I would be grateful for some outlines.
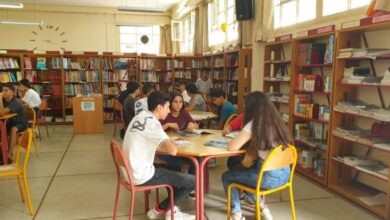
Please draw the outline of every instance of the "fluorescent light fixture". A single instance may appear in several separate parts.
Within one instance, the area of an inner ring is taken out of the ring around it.
[[[42,25],[44,23],[41,19],[40,21],[38,20],[12,20],[6,19],[8,20],[1,20],[0,23],[3,24],[9,24],[26,25]]]
[[[144,7],[139,7],[123,6],[119,6],[117,7],[119,11],[123,11],[136,12],[144,12],[161,13],[165,13],[166,11],[160,8]]]
[[[20,9],[24,7],[23,3],[11,2],[4,2],[0,1],[0,8],[5,8]]]

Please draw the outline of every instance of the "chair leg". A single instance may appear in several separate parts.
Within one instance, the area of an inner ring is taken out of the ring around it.
[[[145,213],[147,213],[149,209],[149,202],[150,204],[149,200],[150,194],[150,190],[146,190],[144,193],[144,200],[145,202],[144,207]]]
[[[17,176],[17,178],[19,190],[21,197],[22,202],[24,202],[25,201],[24,194],[22,186],[22,184],[20,176]]]
[[[48,125],[46,124],[45,123],[46,134],[47,132],[47,137],[49,137]]]
[[[171,187],[167,187],[168,192],[170,196],[170,205],[171,219],[173,220],[174,218],[174,195],[173,188]]]
[[[38,135],[40,142],[42,140],[41,137],[42,136],[41,133],[40,126],[37,126],[38,134],[40,135]]]
[[[292,219],[295,220],[296,220],[295,205],[292,187],[290,184],[289,190],[290,198],[290,202],[292,215]]]
[[[134,205],[135,199],[135,194],[132,190],[131,194],[130,205],[129,216],[129,220],[132,220],[133,218]]]
[[[261,220],[261,212],[260,205],[260,201],[259,201],[261,197],[256,195],[255,206],[256,218],[257,220]]]
[[[118,178],[116,190],[115,197],[114,207],[113,220],[116,220],[117,218],[117,213],[118,205],[120,190],[120,183]]]
[[[227,212],[226,217],[227,215],[227,220],[231,219],[230,218],[231,212],[231,192],[233,187],[230,184],[227,191]]]
[[[39,157],[39,147],[37,143],[36,142],[36,136],[34,133],[32,139],[35,150],[37,157]]]
[[[26,191],[27,204],[29,211],[30,215],[32,216],[34,213],[31,200],[29,188],[28,183],[27,177],[24,175],[23,174],[24,181],[25,193]]]

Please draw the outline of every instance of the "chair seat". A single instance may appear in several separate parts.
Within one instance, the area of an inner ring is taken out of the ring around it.
[[[17,164],[13,163],[13,164],[4,165],[0,166],[0,176],[2,176],[2,174],[7,174],[7,176],[12,175],[18,175],[20,172],[20,170]]]

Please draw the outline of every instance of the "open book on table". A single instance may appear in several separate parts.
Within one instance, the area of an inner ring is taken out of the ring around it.
[[[205,143],[204,146],[213,147],[221,148],[225,148],[226,150],[229,140],[230,139],[224,138],[220,139],[212,139]]]
[[[195,136],[199,135],[214,134],[210,132],[205,130],[195,129],[191,131],[183,130],[184,131],[179,131],[175,132],[179,135],[184,136]]]

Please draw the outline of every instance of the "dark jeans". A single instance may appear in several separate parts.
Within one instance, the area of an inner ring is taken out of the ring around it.
[[[167,163],[167,168],[171,170],[169,167],[172,167],[174,171],[180,171],[182,166],[185,164],[189,164],[188,174],[190,174],[194,175],[195,173],[195,168],[193,162],[189,159],[185,157],[181,157],[166,155],[158,155],[158,158],[166,162]]]
[[[195,188],[195,178],[193,175],[185,174],[178,172],[168,170],[164,168],[156,167],[155,172],[152,178],[143,184],[141,185],[150,185],[167,184],[172,186],[174,191],[174,204],[177,205],[177,203],[191,193]],[[170,208],[170,199],[168,193],[168,198],[161,202],[159,205],[160,208],[166,209]]]

